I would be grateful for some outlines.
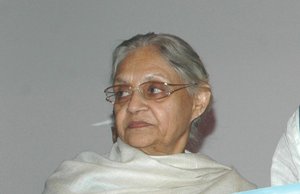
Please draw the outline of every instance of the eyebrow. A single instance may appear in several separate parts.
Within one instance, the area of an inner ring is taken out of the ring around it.
[[[163,75],[159,73],[155,73],[157,74],[152,74],[148,76],[145,77],[145,81],[151,81],[159,79],[160,80],[165,82],[166,81],[167,81],[166,77]]]
[[[147,75],[143,78],[143,82],[142,83],[149,81],[155,81],[170,82],[170,80],[166,78],[163,74],[159,73],[155,73],[153,74]],[[126,84],[130,84],[127,81],[121,78],[119,78],[117,77],[114,81],[114,83]]]
[[[119,78],[116,78],[114,81],[114,83],[127,84],[129,84],[127,82]]]

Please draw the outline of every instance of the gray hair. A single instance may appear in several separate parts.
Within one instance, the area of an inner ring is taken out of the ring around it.
[[[139,34],[129,39],[124,41],[118,46],[116,48],[113,53],[112,64],[112,68],[111,81],[113,82],[118,67],[126,57],[129,54],[140,48],[148,46],[154,46],[163,58],[164,58],[169,62],[170,66],[174,68],[183,81],[187,83],[191,83],[208,84],[208,74],[203,64],[198,55],[190,45],[182,39],[176,36],[169,34],[162,34],[149,33],[145,34]],[[198,124],[200,120],[200,116],[192,122],[192,127],[190,135],[191,139],[195,138],[193,134],[194,128],[198,128]],[[196,91],[196,87],[187,89],[190,94],[192,94]]]

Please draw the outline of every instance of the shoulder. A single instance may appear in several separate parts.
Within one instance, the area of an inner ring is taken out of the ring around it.
[[[87,175],[93,173],[98,167],[97,163],[98,164],[102,160],[106,158],[94,152],[83,152],[79,154],[73,159],[62,162],[55,171],[47,180],[45,184],[45,188],[43,192],[43,194],[69,194],[70,192],[70,188],[76,187],[78,181],[82,180]]]
[[[231,172],[233,170],[232,167],[222,164],[218,162],[212,158],[204,154],[200,153],[195,153],[194,156],[198,158],[196,159],[205,167],[216,168],[220,168],[227,171]]]
[[[231,188],[235,191],[241,191],[255,189],[256,187],[256,185],[250,182],[238,173],[238,171],[234,168],[220,163],[207,156],[202,154],[198,154],[198,157],[202,159],[201,160],[205,162],[207,166],[213,167],[217,169],[221,169],[223,172],[222,178],[218,180],[221,182],[225,185],[228,185],[225,187],[233,187]]]
[[[83,153],[79,153],[73,160],[75,161],[82,162],[93,163],[97,163],[102,160],[106,158],[107,158],[107,154],[100,155],[100,154],[93,152],[81,152]]]

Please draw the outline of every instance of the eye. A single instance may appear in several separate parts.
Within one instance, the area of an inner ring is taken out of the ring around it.
[[[150,98],[158,99],[163,97],[166,96],[168,88],[167,87],[164,83],[158,82],[149,82],[144,85],[145,86],[143,90],[146,97],[147,98],[152,99]]]
[[[164,92],[164,88],[162,83],[149,83],[149,85],[147,87],[147,93],[150,94],[158,94]]]
[[[117,99],[122,98],[124,98],[130,95],[130,92],[128,86],[118,86],[114,88],[114,94]]]
[[[120,91],[122,90],[115,92],[115,95],[117,98],[129,96],[130,95],[128,91]]]
[[[164,91],[160,88],[155,86],[156,85],[152,85],[148,87],[148,93],[153,94],[155,94],[163,92]]]

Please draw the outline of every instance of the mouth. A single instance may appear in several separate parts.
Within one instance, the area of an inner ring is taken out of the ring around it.
[[[151,124],[148,123],[143,121],[134,121],[130,122],[127,128],[133,129],[136,128],[141,128],[150,126]]]

